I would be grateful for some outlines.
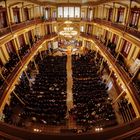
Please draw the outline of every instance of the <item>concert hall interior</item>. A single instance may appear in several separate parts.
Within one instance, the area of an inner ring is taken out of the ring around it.
[[[69,138],[74,139],[86,139],[109,140],[140,139],[140,0],[48,0],[0,0],[0,139],[4,140],[39,139],[65,139]]]

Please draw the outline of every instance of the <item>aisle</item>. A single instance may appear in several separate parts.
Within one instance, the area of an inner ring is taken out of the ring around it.
[[[67,62],[66,66],[67,72],[67,102],[66,100],[67,104],[67,110],[71,110],[69,109],[73,108],[73,99],[72,88],[73,84],[72,75],[72,65],[71,54],[68,54],[67,57]]]
[[[70,129],[76,128],[76,123],[72,115],[70,115],[68,111],[73,108],[73,97],[72,88],[73,84],[72,71],[72,58],[70,50],[67,54],[67,63],[66,67],[67,71],[67,101],[66,99],[67,106],[67,128]]]

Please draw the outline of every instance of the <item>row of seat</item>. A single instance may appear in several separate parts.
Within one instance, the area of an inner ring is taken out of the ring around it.
[[[74,77],[73,84],[73,92],[74,104],[74,108],[70,111],[74,117],[78,125],[86,126],[87,127],[97,126],[108,127],[106,126],[111,124],[107,122],[113,122],[112,125],[116,125],[116,119],[115,114],[111,105],[111,101],[107,92],[108,87],[105,84],[102,80],[100,74],[99,76],[98,71],[100,67],[99,63],[95,62],[95,52],[90,52],[85,55],[86,56],[82,55],[78,60],[73,54],[72,60],[73,59],[72,63],[73,73],[73,79]]]
[[[22,122],[26,120],[30,119],[31,121],[32,119],[38,122],[43,123],[51,125],[57,125],[64,124],[65,122],[65,118],[67,109],[66,104],[66,56],[61,57],[57,56],[56,57],[50,56],[45,57],[42,61],[38,55],[35,60],[38,67],[39,73],[34,77],[33,78],[29,71],[29,75],[27,75],[31,78],[32,82],[32,83],[29,82],[24,72],[21,77],[20,82],[16,87],[14,91],[17,95],[25,104],[25,106],[22,106],[22,109],[20,113],[20,117],[22,121]],[[8,118],[12,118],[12,112],[8,113],[11,109],[10,105],[8,110],[6,106],[5,110],[7,111],[4,111],[6,117],[5,118],[5,122],[11,123],[13,121],[12,120]],[[26,125],[24,124],[26,123],[22,123],[22,126]],[[21,124],[20,120],[18,124]]]

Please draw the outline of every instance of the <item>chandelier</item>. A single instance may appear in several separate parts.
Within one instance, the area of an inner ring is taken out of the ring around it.
[[[72,24],[72,21],[68,20],[63,23],[67,24]]]
[[[71,38],[77,35],[79,33],[75,30],[74,29],[73,27],[64,27],[62,31],[59,32],[60,35],[66,37],[67,38]]]

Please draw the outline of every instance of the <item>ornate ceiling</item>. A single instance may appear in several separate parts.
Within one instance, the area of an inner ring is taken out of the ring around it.
[[[77,3],[84,4],[88,3],[97,4],[101,4],[99,3],[103,4],[101,3],[115,2],[128,2],[129,4],[130,0],[121,0],[123,1],[119,0],[36,0],[36,1],[44,3],[48,2],[55,3]],[[140,0],[132,0],[135,2],[140,3]]]
[[[130,3],[130,0],[6,0],[9,6],[10,5],[12,4],[13,5],[20,2],[24,2],[24,4],[37,4],[45,6],[53,6],[68,5],[72,4],[74,5],[78,4],[76,5],[89,6],[96,6],[102,4],[106,4],[106,6],[109,5],[107,6],[112,6],[113,2],[117,3],[116,4],[117,6],[117,4],[122,6],[126,6],[128,7]],[[132,6],[133,6],[137,5],[139,8],[140,4],[140,0],[132,0]],[[0,2],[4,4],[4,0],[0,0]]]

